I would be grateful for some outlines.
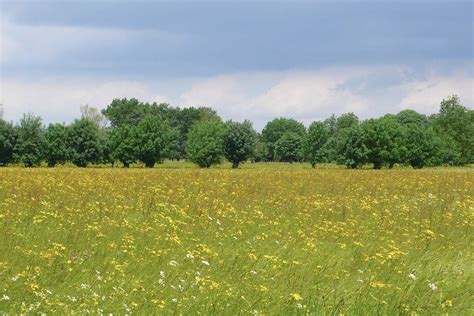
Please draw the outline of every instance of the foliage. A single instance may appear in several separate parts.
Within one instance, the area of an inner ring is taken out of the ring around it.
[[[209,166],[222,160],[224,155],[236,169],[242,161],[277,161],[290,162],[307,160],[314,168],[317,163],[341,163],[350,168],[358,168],[370,163],[376,169],[398,165],[411,165],[416,167],[444,165],[465,165],[474,162],[474,112],[461,105],[457,95],[441,101],[439,113],[428,116],[406,109],[396,114],[387,114],[382,117],[360,121],[354,113],[345,113],[338,117],[334,115],[321,122],[312,122],[307,133],[304,124],[293,119],[281,117],[268,122],[260,134],[255,133],[249,121],[243,123],[227,122],[220,138],[210,142],[208,135],[202,143],[207,145],[203,149],[193,145],[199,143],[196,137],[189,143],[189,133],[195,125],[211,121],[223,124],[215,110],[207,107],[175,108],[166,103],[144,103],[134,99],[115,99],[100,113],[96,108],[86,105],[81,107],[82,121],[91,122],[94,128],[86,127],[79,134],[87,134],[85,142],[81,136],[77,141],[69,137],[65,145],[62,134],[64,127],[51,127],[51,131],[43,131],[40,118],[35,132],[31,131],[31,141],[27,128],[18,126],[13,129],[11,125],[1,120],[0,133],[0,165],[16,161],[28,166],[39,165],[42,159],[46,159],[50,167],[68,160],[83,167],[89,163],[114,164],[117,160],[127,167],[138,160],[151,167],[165,159],[199,161],[201,166]],[[77,128],[73,123],[65,129]],[[83,148],[80,142],[89,143]],[[211,154],[208,160],[204,154]]]
[[[441,102],[439,114],[437,116],[435,122],[437,128],[440,129],[440,133],[445,133],[451,137],[457,144],[460,150],[459,160],[459,164],[465,164],[471,161],[471,153],[474,149],[471,145],[474,137],[474,116],[473,111],[468,109],[461,105],[458,97],[454,95],[446,99]]]
[[[288,162],[292,163],[293,162],[302,161],[303,157],[303,140],[302,136],[294,132],[288,132],[284,134],[278,140],[275,144],[275,161]]]
[[[121,162],[125,168],[129,167],[131,163],[133,163],[137,160],[135,150],[135,144],[134,129],[128,125],[124,125],[113,129],[110,135],[111,153],[113,160],[117,160]]]
[[[265,144],[267,148],[266,151],[268,153],[267,160],[276,160],[276,143],[283,135],[291,132],[296,134],[303,138],[306,132],[303,124],[293,119],[285,118],[277,118],[267,123],[267,124],[262,131],[262,140]]]
[[[98,128],[94,122],[86,119],[77,119],[68,128],[67,135],[67,139],[69,151],[69,156],[72,163],[79,167],[85,167],[90,163],[98,163],[100,160],[100,155],[99,132]]]
[[[192,126],[188,134],[186,150],[188,159],[203,168],[208,168],[213,165],[221,162],[224,154],[224,147],[223,140],[225,128],[221,121],[215,120],[211,120],[207,121],[201,121]]]
[[[425,127],[417,125],[414,122],[406,125],[404,132],[404,144],[406,147],[406,154],[404,161],[410,164],[414,168],[418,169],[430,164],[431,160],[436,157],[436,144],[434,131],[429,127]]]
[[[121,99],[115,99],[108,105],[106,109],[102,110],[102,114],[110,121],[112,127],[118,127],[124,125],[135,126],[142,120],[145,115],[147,111],[147,105],[141,102],[134,98],[130,99],[125,98]]]
[[[86,104],[87,105],[82,105],[80,106],[81,118],[84,119],[89,120],[95,124],[99,130],[103,129],[105,128],[107,124],[107,120],[103,114],[96,108]]]
[[[9,163],[13,162],[13,157],[16,140],[16,131],[13,125],[7,122],[0,118],[0,165],[5,165]]]
[[[421,126],[425,125],[429,122],[426,116],[415,111],[416,110],[407,109],[403,110],[396,115],[396,119],[397,119],[399,123],[404,125],[412,123]]]
[[[45,141],[44,139],[42,122],[41,118],[30,113],[24,114],[17,127],[17,138],[14,150],[14,156],[16,160],[28,167],[38,166],[43,158],[44,153]]]
[[[364,133],[364,137],[365,145],[368,151],[367,156],[367,162],[374,164],[374,169],[380,169],[384,164],[388,164],[391,169],[395,163],[401,162],[406,150],[405,145],[403,142],[403,127],[393,116],[386,116],[379,119],[371,119],[363,123],[362,126]]]
[[[324,149],[324,145],[327,143],[330,136],[330,130],[325,123],[318,122],[314,122],[308,127],[307,135],[304,141],[303,148],[304,154],[306,161],[310,162],[314,169],[316,165],[318,163],[324,162],[326,155]]]
[[[342,164],[351,169],[360,168],[363,164],[367,162],[369,151],[366,145],[366,136],[363,129],[360,125],[353,125],[353,126],[345,128],[338,133],[335,142],[337,158],[338,162]]]
[[[169,127],[159,115],[147,115],[137,126],[134,130],[134,148],[137,158],[144,163],[147,168],[152,168],[157,163],[162,162],[165,157],[166,150],[170,129]]]
[[[336,123],[336,132],[340,132],[341,130],[353,127],[359,124],[359,120],[357,116],[353,113],[351,112],[349,113],[343,114],[339,117],[337,118]]]
[[[232,168],[238,168],[239,164],[249,159],[254,154],[256,143],[257,135],[250,122],[246,120],[242,123],[231,121],[225,122],[225,129],[223,137],[225,158],[232,163]]]
[[[45,133],[45,152],[44,157],[49,167],[53,167],[59,164],[65,163],[68,159],[68,148],[67,131],[67,127],[62,124],[57,123],[55,124],[51,124],[46,128]]]

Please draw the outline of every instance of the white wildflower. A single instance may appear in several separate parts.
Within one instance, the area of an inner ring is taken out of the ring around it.
[[[209,266],[209,262],[205,260],[200,261],[205,265]]]
[[[432,283],[429,283],[428,287],[429,285],[429,287],[432,291],[436,291],[438,287],[437,288],[436,284]]]
[[[173,266],[177,266],[178,264],[178,262],[174,260],[171,260],[169,263],[169,265]]]
[[[416,275],[413,273],[411,273],[407,276],[413,280],[416,280]]]

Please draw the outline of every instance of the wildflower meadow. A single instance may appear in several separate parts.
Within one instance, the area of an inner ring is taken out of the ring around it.
[[[268,167],[253,169],[146,169],[0,168],[0,313],[181,314],[185,315],[206,314],[246,315],[273,314],[411,314],[468,314],[473,312],[474,275],[472,245],[474,198],[474,173],[468,169],[384,170],[334,170]]]

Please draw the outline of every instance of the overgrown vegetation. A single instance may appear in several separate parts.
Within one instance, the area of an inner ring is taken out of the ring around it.
[[[2,235],[0,246],[0,313],[97,314],[235,314],[402,315],[409,314],[432,315],[437,314],[468,315],[472,310],[473,276],[472,236],[474,201],[474,179],[472,171],[460,168],[416,170],[320,170],[302,169],[300,164],[247,164],[245,168],[266,167],[252,170],[147,169],[0,168],[0,228]]]

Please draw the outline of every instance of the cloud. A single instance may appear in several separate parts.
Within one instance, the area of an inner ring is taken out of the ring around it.
[[[314,71],[293,71],[262,73],[248,73],[217,76],[196,81],[189,90],[183,93],[178,100],[178,104],[185,105],[197,104],[211,106],[226,118],[242,120],[249,117],[260,128],[270,119],[281,116],[296,118],[306,123],[327,117],[334,113],[339,114],[352,111],[361,118],[376,117],[388,113],[396,113],[402,109],[411,108],[426,114],[437,113],[441,100],[452,94],[458,94],[463,102],[468,106],[473,104],[473,89],[474,83],[472,75],[461,72],[456,72],[449,74],[423,73],[418,77],[414,76],[415,70],[405,66],[386,66],[380,67],[369,66],[365,67],[332,67]]]
[[[243,120],[250,119],[257,129],[261,129],[271,119],[281,116],[295,118],[307,124],[314,120],[321,120],[333,114],[339,115],[346,112],[353,112],[361,118],[377,117],[389,113],[396,113],[405,108],[409,108],[428,114],[437,112],[441,100],[452,94],[457,94],[465,106],[472,107],[474,79],[472,75],[461,71],[445,74],[426,71],[414,76],[414,70],[404,66],[387,66],[382,67],[368,66],[364,67],[332,67],[319,70],[307,71],[253,72],[222,75],[204,78],[184,78],[180,81],[106,80],[91,82],[84,80],[43,81],[39,82],[8,80],[1,83],[0,102],[5,104],[6,117],[16,121],[22,113],[30,111],[42,116],[47,122],[56,121],[70,121],[79,116],[79,105],[86,104],[101,108],[109,104],[113,98],[134,97],[147,102],[167,102],[175,106],[212,106],[225,119]]]
[[[450,95],[455,94],[459,96],[463,104],[468,107],[472,107],[474,104],[474,78],[463,72],[448,76],[444,76],[434,75],[426,79],[403,84],[398,87],[403,93],[405,96],[397,106],[401,109],[406,109],[408,108],[416,110],[422,113],[433,113],[438,111],[440,101]]]
[[[15,81],[2,81],[0,88],[0,103],[4,104],[5,118],[13,120],[17,120],[21,117],[22,113],[32,112],[43,117],[46,122],[68,122],[80,116],[79,105],[88,104],[98,108],[102,108],[109,104],[114,98],[135,97],[141,100],[161,102],[165,102],[166,98],[152,92],[150,88],[146,83],[134,81],[117,81],[95,82],[77,81],[71,80],[67,82],[52,81],[38,82],[28,82],[13,80]]]
[[[39,74],[46,74],[50,78],[58,74],[99,73],[104,76],[111,73],[131,68],[144,68],[142,59],[147,60],[148,67],[153,65],[153,58],[160,57],[150,52],[150,46],[156,51],[165,55],[176,54],[188,40],[184,34],[156,29],[127,29],[115,27],[52,25],[38,25],[18,24],[0,13],[0,63],[2,67],[2,76],[9,75],[27,74],[30,78],[35,77],[35,70],[41,70]]]

